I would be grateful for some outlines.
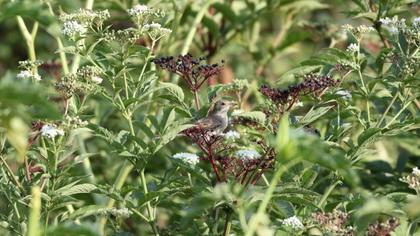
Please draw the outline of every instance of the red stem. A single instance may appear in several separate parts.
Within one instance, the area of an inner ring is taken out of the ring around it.
[[[217,182],[221,182],[220,175],[219,177],[218,170],[217,165],[216,165],[212,156],[209,156],[210,162],[212,166],[213,170],[215,173]]]

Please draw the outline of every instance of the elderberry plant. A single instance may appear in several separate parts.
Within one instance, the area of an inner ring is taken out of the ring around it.
[[[415,1],[321,0],[249,1],[109,1],[55,1],[0,1],[0,216],[0,235],[346,235],[418,235],[420,224],[420,169],[418,142],[420,27],[419,8]]]

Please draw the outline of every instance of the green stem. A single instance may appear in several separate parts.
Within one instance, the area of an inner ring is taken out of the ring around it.
[[[145,61],[140,74],[138,79],[139,83],[142,79],[144,74],[149,61],[151,56],[152,56],[153,51],[156,43],[156,40],[154,40],[153,39],[152,44],[150,48],[150,51],[149,51],[147,56],[146,57]]]
[[[125,72],[123,76],[124,81],[125,93],[126,98],[129,99],[128,86],[126,75]]]
[[[24,189],[18,180],[9,166],[5,160],[2,155],[0,155],[0,159],[2,162],[4,166],[5,166],[9,176],[22,191],[23,193],[24,191]]]
[[[323,207],[328,197],[332,192],[336,186],[340,183],[342,182],[338,180],[334,182],[326,191],[323,195],[319,202],[318,202],[317,206],[321,208]]]
[[[73,59],[73,63],[72,65],[71,72],[74,73],[76,72],[79,66],[80,60],[80,55],[78,54],[76,54]],[[92,10],[94,2],[94,0],[87,0],[86,3],[85,8],[88,10]],[[84,44],[84,41],[81,42]]]
[[[34,45],[34,43],[38,28],[39,25],[38,22],[35,22],[32,29],[32,32],[30,33],[22,17],[20,16],[16,16],[19,28],[22,34],[25,39],[28,49],[28,56],[31,61],[36,61],[35,43]],[[38,73],[37,70],[36,66],[33,71],[36,75]]]
[[[208,9],[211,5],[213,2],[213,0],[209,0],[204,3],[199,11],[195,17],[193,24],[192,24],[185,40],[184,43],[183,47],[181,51],[181,55],[183,55],[187,54],[193,41],[193,39],[199,25]],[[179,76],[174,76],[172,82],[177,84],[179,79]]]
[[[200,102],[198,92],[197,90],[194,90],[194,94],[195,104],[197,112],[199,111],[200,107]]]
[[[395,95],[393,97],[390,103],[382,115],[379,121],[376,126],[376,128],[379,128],[381,124],[385,118],[390,109],[396,100],[398,96],[399,92],[397,91]]]
[[[59,53],[62,66],[62,67],[64,74],[68,74],[69,72],[68,64],[65,52],[64,51],[64,46],[60,38],[61,37],[55,36],[57,37],[54,37],[57,43],[59,51],[58,53]],[[55,16],[54,12],[50,3],[48,1],[47,3],[49,10],[50,14],[53,16]]]
[[[29,215],[28,230],[28,236],[39,236],[40,234],[40,229],[39,225],[41,208],[41,192],[39,186],[34,186],[32,187],[31,206]]]
[[[202,20],[207,10],[213,2],[213,0],[209,0],[204,4],[203,5],[200,10],[197,14],[185,40],[185,42],[181,52],[182,55],[186,54],[188,52],[191,45],[198,26]]]
[[[130,209],[133,213],[137,215],[145,221],[147,222],[148,220],[149,219],[137,210],[135,208],[131,208],[130,206]]]
[[[229,212],[230,213],[226,213],[226,218],[224,228],[223,234],[224,236],[228,236],[230,235],[231,223],[230,219],[231,217],[231,213]]]
[[[113,185],[112,190],[116,191],[120,190],[129,174],[133,168],[132,164],[129,161],[125,160],[121,169],[120,170],[118,175]],[[98,227],[98,229],[101,235],[105,234],[104,233],[105,223],[106,225],[107,220],[106,216],[102,216],[99,220]],[[115,199],[110,198],[107,203],[105,207],[111,208],[113,207],[115,203]]]
[[[94,0],[87,0],[86,5],[85,4],[86,9],[92,9],[93,8]]]
[[[148,201],[146,202],[148,215],[149,220],[149,224],[150,224],[153,231],[155,235],[159,235],[159,233],[158,233],[154,223],[154,216],[153,212],[154,212],[151,206],[150,201]],[[145,195],[149,193],[148,192],[147,184],[144,172],[144,167],[140,172],[141,179],[143,190]]]
[[[264,195],[264,198],[258,208],[257,213],[252,216],[247,230],[245,232],[245,236],[252,236],[256,230],[260,222],[259,221],[264,214],[267,207],[271,198],[272,198],[274,191],[280,179],[284,172],[286,172],[288,169],[299,161],[299,158],[297,158],[281,166],[277,170],[274,175],[270,184]]]
[[[385,129],[389,127],[399,116],[412,102],[413,101],[410,101],[404,105],[401,109],[392,119],[384,128]]]

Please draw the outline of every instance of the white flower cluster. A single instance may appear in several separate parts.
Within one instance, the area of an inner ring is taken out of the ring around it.
[[[75,39],[75,37],[82,37],[87,31],[90,26],[94,26],[97,28],[102,28],[103,22],[111,16],[108,10],[98,11],[94,11],[87,9],[80,9],[74,13],[68,14],[64,14],[60,16],[60,21],[63,21],[62,33],[72,39]]]
[[[123,208],[117,209],[118,208],[113,208],[109,210],[109,213],[114,216],[118,218],[126,218],[130,217],[130,215],[134,214],[127,208]]]
[[[227,132],[223,134],[224,138],[228,140],[235,140],[240,138],[240,134],[238,132],[230,130],[230,131]]]
[[[184,162],[193,166],[194,166],[199,163],[199,158],[196,154],[188,153],[178,153],[174,155],[173,154],[173,158],[182,160]]]
[[[161,24],[153,22],[152,23],[144,25],[143,30],[145,30],[153,40],[157,40],[166,35],[171,33],[173,31],[169,29],[162,27]]]
[[[151,20],[164,16],[164,12],[158,9],[152,9],[145,5],[139,4],[132,8],[127,10],[128,14],[130,15],[140,31],[140,33],[147,33],[152,40],[156,41],[166,35],[171,34],[172,30],[161,26],[163,25],[154,22]]]
[[[73,116],[65,115],[64,118],[65,122],[65,126],[70,128],[71,129],[82,127],[87,125],[88,123],[88,122],[83,120],[79,117],[77,116]]]
[[[94,83],[97,84],[101,84],[103,80],[101,77],[97,76],[94,76],[91,78]]]
[[[351,53],[355,53],[359,51],[359,47],[358,44],[354,43],[352,43],[347,47],[346,51]]]
[[[352,26],[348,24],[344,25],[342,27],[344,30],[345,31],[352,33],[356,38],[360,40],[364,35],[370,32],[375,30],[374,28],[370,26],[362,25],[355,27]]]
[[[411,175],[406,176],[402,178],[400,178],[400,182],[401,181],[408,184],[409,188],[413,189],[414,190],[419,194],[420,194],[420,170],[418,167],[414,167],[412,170],[412,171]]]
[[[53,139],[57,136],[62,136],[64,135],[64,131],[63,130],[58,128],[54,125],[50,124],[43,125],[40,131],[42,136]]]
[[[293,106],[298,107],[304,107],[304,106],[303,102],[300,101],[294,104],[296,105]]]
[[[352,97],[352,96],[348,90],[340,90],[338,91],[334,94],[338,95],[342,97],[346,100],[350,100]]]
[[[230,114],[233,116],[239,116],[242,112],[243,114],[243,110],[241,110],[235,109],[237,110],[232,110],[234,111]]]
[[[296,216],[292,216],[292,217],[287,218],[281,221],[283,225],[287,227],[293,229],[291,230],[298,231],[304,229],[304,226],[300,220]]]
[[[412,24],[414,28],[419,29],[420,29],[420,17],[416,17],[413,21],[413,24]]]
[[[394,34],[398,34],[399,30],[404,31],[406,30],[406,26],[405,19],[398,19],[398,16],[394,16],[393,18],[385,17],[387,18],[382,18],[378,21],[380,22],[389,29],[390,33],[396,35]]]
[[[67,36],[71,38],[77,36],[79,37],[85,34],[87,30],[87,27],[74,20],[72,20],[64,22],[62,30],[62,33]]]
[[[412,169],[412,174],[417,177],[420,177],[420,169],[417,168],[419,167],[416,167]]]
[[[36,74],[35,75],[32,71],[28,70],[23,70],[18,73],[16,77],[19,79],[33,79],[37,81],[40,81],[41,79],[40,75]]]
[[[132,8],[127,10],[128,14],[133,17],[137,17],[144,14],[148,13],[149,9],[146,5],[139,4],[137,5],[136,5]]]
[[[260,158],[261,156],[257,151],[253,150],[238,150],[235,154],[235,156],[239,158],[243,161],[255,160],[256,159]]]

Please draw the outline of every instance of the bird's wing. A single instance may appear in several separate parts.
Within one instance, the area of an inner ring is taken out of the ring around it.
[[[201,119],[196,122],[195,124],[199,127],[205,130],[213,130],[222,125],[222,122],[218,119],[214,119],[211,117],[208,117]]]

